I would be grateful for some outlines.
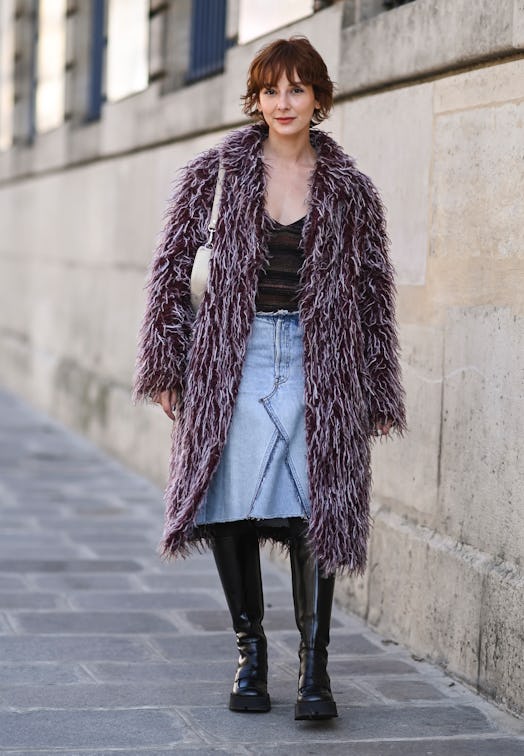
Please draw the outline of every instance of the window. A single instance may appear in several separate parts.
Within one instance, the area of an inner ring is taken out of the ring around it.
[[[62,123],[64,116],[65,86],[66,19],[66,0],[40,0],[38,11],[37,74],[36,93],[36,125],[37,131],[42,132],[55,128]]]
[[[280,27],[313,14],[314,0],[287,0],[283,2],[279,0],[240,0],[239,17],[239,44],[243,44],[249,41],[266,34]]]
[[[1,0],[0,5],[0,150],[8,149],[12,145],[13,137],[14,95],[14,0]]]
[[[103,99],[103,72],[106,40],[105,31],[105,0],[92,0],[90,24],[90,37],[88,87],[88,99],[86,111],[86,121],[94,121],[100,118],[102,109]]]
[[[107,96],[109,100],[115,101],[142,90],[148,86],[148,47],[149,25],[149,0],[109,0],[108,27],[107,70]]]
[[[226,45],[226,0],[192,0],[191,33],[190,63],[187,81],[189,82],[215,74],[223,70]]]

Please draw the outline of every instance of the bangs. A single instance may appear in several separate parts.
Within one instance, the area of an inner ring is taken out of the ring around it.
[[[277,59],[264,61],[259,70],[252,72],[252,82],[255,88],[259,90],[270,87],[275,87],[284,73],[291,85],[311,85],[315,82],[311,72],[304,71],[297,60],[295,54],[290,55],[280,55]]]
[[[262,88],[275,87],[283,74],[293,86],[301,84],[312,86],[320,107],[315,110],[313,123],[318,123],[329,115],[333,102],[333,83],[330,78],[324,60],[305,37],[293,37],[288,40],[281,39],[269,44],[260,50],[252,62],[249,70],[246,93],[242,96],[244,113],[252,117],[258,117],[257,101]]]

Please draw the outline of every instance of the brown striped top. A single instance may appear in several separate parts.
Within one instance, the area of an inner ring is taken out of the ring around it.
[[[298,273],[303,261],[303,252],[299,247],[305,216],[291,224],[284,225],[272,219],[272,231],[269,241],[269,257],[267,262],[260,272],[256,300],[256,311],[271,312],[283,309],[293,311],[298,309],[298,295],[299,277]]]

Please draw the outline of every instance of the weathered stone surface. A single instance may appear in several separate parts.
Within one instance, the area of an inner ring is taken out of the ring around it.
[[[196,739],[187,737],[182,719],[173,712],[134,709],[133,710],[99,711],[94,710],[44,711],[29,711],[13,713],[0,712],[0,728],[4,748],[31,748],[36,744],[42,748],[83,748],[88,737],[91,746],[109,748],[121,745],[129,747],[169,745],[184,740]]]
[[[384,696],[389,699],[397,701],[418,701],[439,700],[445,697],[436,687],[421,680],[380,680],[374,686],[377,691]]]
[[[75,591],[88,591],[92,590],[99,591],[131,590],[133,586],[132,579],[124,575],[112,575],[106,574],[98,575],[88,574],[86,575],[77,574],[73,575],[40,575],[33,578],[34,584],[41,589],[48,590],[60,591],[64,593],[69,593]]]
[[[484,67],[453,76],[443,77],[434,83],[434,110],[436,114],[483,107],[493,108],[497,103],[502,104],[513,100],[518,101],[522,99],[522,81],[524,74],[524,60],[520,59],[500,63],[496,65]],[[524,12],[521,17],[524,21]]]
[[[521,756],[524,747],[524,743],[521,739],[504,738],[492,738],[484,740],[476,738],[467,739],[448,737],[437,739],[427,738],[412,741],[401,739],[396,739],[389,742],[383,740],[379,742],[345,740],[334,743],[318,741],[313,732],[308,744],[313,754],[316,745],[323,753],[341,756],[358,748],[358,756],[491,756],[498,754],[505,756]],[[268,744],[262,747],[255,747],[251,752],[260,756],[268,754],[285,752],[291,756],[301,756],[304,752],[304,745],[286,744],[285,749],[279,745]]]
[[[223,605],[207,592],[201,591],[176,591],[170,592],[112,592],[100,592],[92,591],[80,594],[69,594],[69,600],[74,607],[80,609],[107,610],[105,609],[140,610],[156,609],[160,610],[181,609],[197,607],[219,607]],[[2,598],[0,593],[0,607],[2,604]]]
[[[380,653],[382,649],[361,634],[351,634],[345,629],[343,633],[334,631],[331,635],[329,650],[330,658],[349,655],[356,655],[363,657]],[[291,637],[285,637],[279,641],[285,645],[296,654],[298,646],[298,632]],[[337,668],[339,668],[339,662],[337,658]]]
[[[524,555],[524,520],[522,516],[522,492],[524,485],[524,469],[519,459],[521,447],[508,432],[507,424],[510,418],[518,418],[524,414],[524,397],[521,379],[524,362],[524,331],[521,318],[515,316],[509,308],[479,307],[472,309],[448,310],[444,372],[441,471],[440,517],[447,533],[461,543],[469,544],[487,554],[493,553],[494,562],[507,561],[519,564]]]
[[[434,149],[439,158],[433,166],[432,231],[431,253],[435,256],[470,261],[470,265],[480,267],[480,259],[493,263],[498,260],[522,259],[521,235],[524,219],[524,211],[518,199],[523,190],[524,180],[518,168],[522,159],[522,120],[524,109],[522,102],[509,101],[438,114],[435,121]],[[487,299],[492,291],[499,294],[501,304],[507,302],[507,295],[497,289],[497,282],[489,278],[482,281],[481,292]],[[469,294],[468,280],[460,280],[463,289]],[[502,141],[497,137],[501,132],[506,136]]]
[[[5,592],[0,593],[0,609],[4,610],[13,609],[48,609],[63,605],[59,598],[56,594],[36,593],[26,591],[21,593]]]
[[[43,685],[38,683],[23,685],[8,685],[0,682],[0,704],[23,709],[97,709],[116,710],[124,708],[142,708],[169,709],[175,706],[191,707],[202,705],[202,682],[174,676],[170,681],[155,681],[145,680],[134,682],[127,680],[123,682],[107,681],[96,683],[92,680],[88,683]],[[207,705],[220,706],[227,701],[228,691],[225,687],[225,680],[232,683],[232,666],[228,675],[215,682],[207,680],[205,684]],[[179,684],[183,678],[183,685]]]
[[[0,559],[0,571],[8,573],[14,572],[17,573],[61,573],[65,572],[76,573],[91,573],[134,572],[140,570],[140,565],[133,561],[91,559],[63,560],[48,559],[36,560],[28,558],[26,559]]]
[[[433,84],[429,83],[350,101],[343,106],[344,129],[342,142],[347,152],[355,157],[359,168],[371,176],[381,192],[387,210],[389,235],[392,242],[391,250],[399,284],[412,285],[424,285],[426,275],[426,261],[429,248],[429,204],[432,152]]]
[[[15,635],[11,634],[0,638],[0,657],[3,661],[16,662],[30,659],[34,661],[62,661],[66,662],[75,661],[100,661],[107,660],[133,662],[141,662],[153,659],[159,660],[160,656],[148,642],[127,637],[107,635]]]
[[[207,631],[217,631],[229,629],[231,623],[230,617],[227,611],[203,610],[192,610],[187,612],[187,618],[194,626]],[[292,629],[296,627],[294,615],[291,610],[271,609],[267,609],[265,613],[264,622],[268,630],[275,630]],[[335,629],[339,625],[338,621],[334,619],[332,625]]]
[[[22,632],[43,634],[72,633],[84,634],[89,633],[139,634],[161,632],[176,632],[176,628],[172,623],[157,613],[133,612],[78,612],[20,612],[13,616],[13,620]]]
[[[105,754],[111,752],[152,754],[170,751],[199,754],[220,751],[230,754],[286,752],[296,749],[345,754],[357,748],[359,753],[420,754],[420,744],[448,744],[458,755],[466,741],[478,745],[477,753],[488,753],[484,744],[503,741],[513,755],[518,727],[515,720],[494,709],[433,666],[415,661],[403,648],[376,634],[358,617],[348,616],[335,607],[329,668],[340,714],[338,721],[313,726],[293,721],[298,674],[298,636],[291,607],[285,608],[290,578],[264,558],[263,577],[278,605],[267,609],[269,652],[269,687],[273,704],[271,713],[257,718],[232,714],[227,707],[238,655],[211,553],[174,565],[163,565],[156,557],[122,560],[87,559],[3,561],[4,594],[12,605],[0,614],[0,740],[3,752],[25,756],[30,753]],[[3,479],[9,491],[0,488],[0,506],[22,507],[30,490],[35,506],[53,487],[66,493],[83,488],[85,478],[94,477],[98,493],[92,511],[84,499],[86,544],[96,540],[96,531],[106,537],[119,522],[129,523],[129,513],[117,507],[112,515],[100,516],[100,506],[111,506],[113,486],[129,492],[145,490],[137,477],[115,468],[105,456],[88,454],[83,469],[81,450],[67,433],[55,434],[53,455],[65,450],[62,465],[49,464],[43,489],[32,485],[32,476],[40,477],[43,457],[35,468]],[[35,517],[28,526],[33,537],[42,532],[46,544],[69,544],[69,530],[56,527],[60,517],[66,522],[71,516],[66,506],[56,511],[53,521]],[[158,516],[158,498],[151,496],[138,505],[145,538]],[[496,615],[487,617],[483,630],[487,652],[496,648]],[[36,595],[57,597],[54,606],[30,611],[21,607]],[[17,436],[18,450],[12,457],[23,459],[24,438],[36,436],[30,424]],[[0,422],[0,453],[7,442],[11,452],[15,436],[3,436]],[[74,531],[78,551],[86,548],[81,531]],[[19,412],[25,417],[20,405],[15,413],[0,413],[14,424]],[[497,660],[487,657],[491,675],[497,672]],[[397,548],[392,526],[384,535]],[[211,632],[202,628],[218,624],[225,629]],[[394,585],[384,586],[395,600],[396,576]],[[97,498],[102,490],[108,496],[107,505]],[[217,609],[189,607],[207,606],[212,599]],[[398,552],[408,553],[401,540]],[[384,600],[385,612],[392,607]]]
[[[410,434],[401,442],[376,444],[373,459],[375,524],[366,575],[337,581],[337,601],[358,611],[393,639],[407,641],[417,654],[430,657],[504,703],[522,709],[524,698],[520,678],[523,532],[517,495],[522,489],[518,419],[521,415],[522,293],[522,60],[516,58],[524,43],[523,1],[419,0],[342,31],[342,15],[352,4],[340,2],[284,32],[305,32],[325,55],[340,95],[333,118],[324,123],[380,186],[386,202],[399,283],[399,308]],[[51,411],[162,484],[166,478],[170,425],[159,409],[131,406],[129,398],[137,329],[144,304],[144,279],[176,169],[242,121],[239,104],[248,61],[265,40],[285,33],[278,29],[271,37],[228,50],[225,74],[159,97],[160,83],[119,103],[108,103],[101,122],[37,136],[34,146],[0,153],[0,364],[3,384]],[[217,597],[218,584],[211,561],[161,565],[155,551],[162,524],[161,494],[112,463],[101,466],[100,456],[74,436],[66,437],[34,408],[26,412],[10,398],[0,405],[0,519],[5,532],[0,549],[4,577],[0,593],[20,593],[0,614],[2,641],[15,631],[18,611],[34,600],[42,610],[48,598],[30,598],[37,590],[61,596],[49,609],[78,612],[68,601],[72,591],[184,591],[186,582]],[[195,628],[181,608],[168,615],[180,632]],[[293,619],[274,616],[276,625],[295,633]],[[283,656],[294,647],[274,640]],[[285,608],[284,592],[272,608]]]
[[[221,633],[207,632],[196,635],[196,631],[188,635],[164,636],[157,636],[152,640],[152,644],[165,659],[176,661],[190,660],[195,651],[195,647],[198,647],[198,658],[202,661],[227,661],[236,659],[237,651],[233,629]]]
[[[437,736],[441,737],[453,735],[459,732],[463,734],[490,733],[492,728],[491,724],[478,710],[464,706],[451,707],[444,705],[410,707],[400,706],[390,707],[376,705],[371,708],[366,707],[340,708],[340,714],[343,720],[351,721],[351,740],[374,739],[379,725],[383,739],[410,737],[415,738]],[[240,718],[229,712],[224,712],[222,708],[202,707],[192,713],[193,718],[207,735],[213,737],[220,743],[231,741],[238,742],[241,737],[246,746],[259,740],[259,725],[254,718]],[[275,742],[283,743],[295,741],[296,737],[304,734],[311,735],[311,729],[308,723],[297,723],[290,727],[290,705],[286,706],[276,707],[272,715],[271,730],[271,739]],[[339,737],[340,731],[345,725],[335,720],[314,729],[316,741],[332,741]]]
[[[523,23],[524,9],[521,4],[512,0],[499,0],[495,13],[491,0],[479,0],[474,4],[452,0],[442,0],[438,3],[426,1],[408,4],[389,13],[382,13],[366,23],[342,30],[342,56],[340,64],[340,76],[347,94],[353,93],[397,81],[399,82],[455,67],[460,68],[473,61],[517,52],[523,45]]]
[[[445,339],[442,329],[434,326],[418,324],[404,324],[402,328],[402,370],[407,399],[407,412],[410,429],[406,439],[401,442],[386,440],[375,443],[372,451],[373,495],[377,505],[397,501],[396,511],[413,518],[420,523],[438,527],[438,501],[439,489],[442,398],[442,375]],[[402,470],[402,474],[391,474],[396,470]]]
[[[490,697],[497,695],[496,691],[506,691],[500,700],[511,710],[518,711],[524,692],[524,656],[522,652],[524,645],[524,581],[517,566],[502,562],[493,566],[486,576],[484,584],[484,607],[480,621],[478,686],[481,692]]]
[[[90,662],[87,667],[96,680],[102,682],[126,682],[138,684],[142,681],[146,682],[165,683],[170,682],[174,685],[183,687],[186,682],[198,680],[202,683],[213,682],[221,682],[226,686],[233,677],[236,667],[236,654],[231,654],[229,661],[202,661],[197,658],[189,657],[178,662],[138,663],[134,664],[105,662],[95,664]],[[205,643],[204,637],[201,643]],[[194,648],[198,648],[197,643]]]
[[[478,620],[482,603],[482,584],[487,558],[465,546],[457,547],[453,539],[440,537],[432,529],[413,526],[411,522],[385,511],[376,516],[373,540],[373,552],[377,554],[390,552],[395,554],[395,570],[387,569],[386,565],[376,568],[370,577],[369,590],[372,597],[368,621],[380,631],[387,629],[394,639],[407,638],[409,647],[418,655],[428,656],[436,661],[445,659],[449,669],[460,670],[471,679],[476,679],[478,664]],[[417,605],[417,623],[411,620],[403,602],[408,598]],[[444,572],[450,582],[446,591],[437,590]],[[465,620],[463,624],[454,620],[458,611]],[[404,576],[401,594],[398,588],[400,574]]]
[[[73,683],[88,682],[90,678],[79,665],[36,662],[30,663],[11,663],[7,664],[0,662],[0,686],[18,685],[30,686],[37,685],[54,685],[59,686]]]

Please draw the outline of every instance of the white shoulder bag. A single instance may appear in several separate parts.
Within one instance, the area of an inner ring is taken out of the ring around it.
[[[220,163],[219,168],[212,209],[210,222],[208,226],[209,236],[207,242],[198,248],[195,256],[192,268],[190,284],[191,304],[194,311],[196,314],[201,303],[207,288],[209,273],[209,267],[213,249],[213,238],[218,217],[218,213],[222,190],[222,186],[224,175],[224,168]]]

